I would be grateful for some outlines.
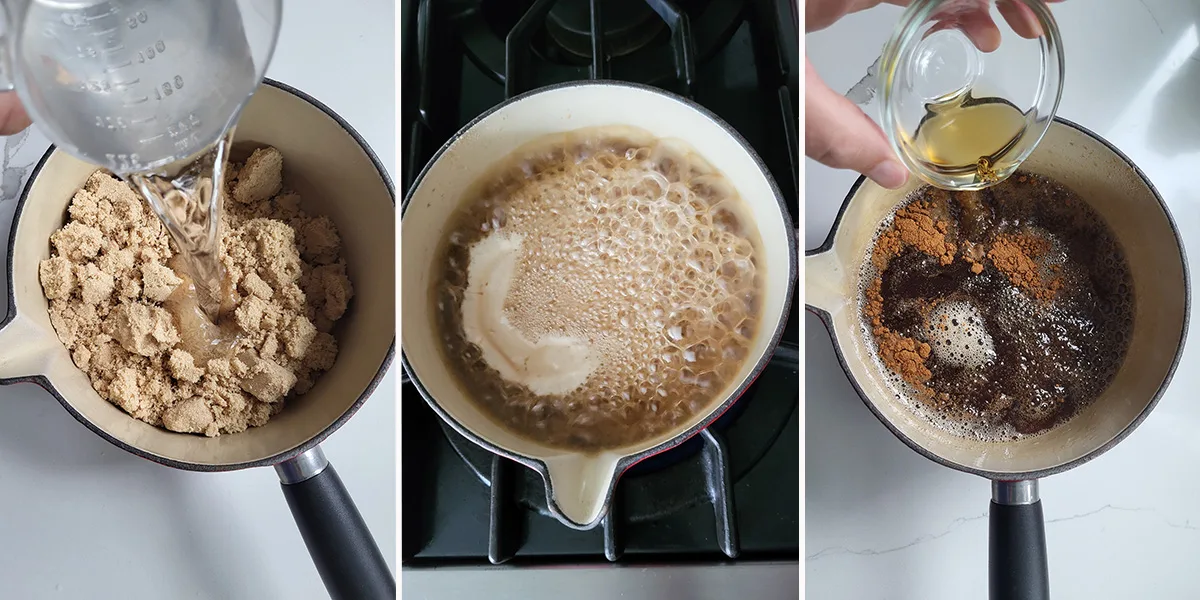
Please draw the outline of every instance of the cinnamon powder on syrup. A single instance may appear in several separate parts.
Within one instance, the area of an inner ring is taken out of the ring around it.
[[[875,275],[867,287],[864,311],[877,345],[879,357],[887,368],[897,374],[920,395],[933,402],[950,400],[947,394],[936,394],[926,384],[933,375],[925,363],[933,350],[928,343],[893,331],[883,324],[882,273],[886,271],[891,260],[910,247],[938,260],[941,265],[949,265],[958,257],[971,265],[970,270],[977,275],[983,273],[988,261],[1015,285],[1039,301],[1051,301],[1061,285],[1059,277],[1043,278],[1040,261],[1051,248],[1047,241],[1028,234],[998,234],[985,253],[982,247],[968,243],[961,251],[948,234],[952,224],[943,214],[944,202],[950,198],[946,191],[927,188],[923,199],[916,200],[896,211],[890,225],[879,233],[871,254]],[[928,303],[921,312],[927,314],[937,303]],[[945,328],[945,324],[932,325]]]
[[[899,375],[918,391],[932,393],[924,384],[933,376],[924,363],[932,351],[929,344],[893,331],[882,324],[883,304],[882,289],[882,275],[891,259],[899,255],[904,249],[912,247],[938,259],[943,266],[953,262],[957,248],[946,237],[947,222],[934,220],[930,213],[930,204],[925,201],[917,201],[896,211],[890,226],[879,234],[870,258],[877,274],[868,286],[865,313],[877,343],[879,355],[886,367]]]

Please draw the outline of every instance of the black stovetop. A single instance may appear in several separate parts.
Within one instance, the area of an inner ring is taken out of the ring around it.
[[[502,563],[537,564],[605,562],[666,564],[698,561],[799,560],[798,288],[781,345],[772,362],[742,398],[709,429],[676,449],[639,463],[620,478],[612,512],[600,527],[586,533],[568,528],[547,514],[543,483],[533,471],[482,449],[445,426],[411,385],[402,385],[402,561],[405,566]],[[402,177],[406,189],[438,148],[466,123],[508,97],[552,83],[591,78],[629,80],[653,85],[696,100],[735,127],[762,157],[788,201],[793,223],[798,217],[798,19],[791,2],[777,0],[414,0],[402,3]]]

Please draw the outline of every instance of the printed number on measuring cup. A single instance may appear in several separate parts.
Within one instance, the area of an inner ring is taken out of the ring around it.
[[[158,40],[154,45],[146,47],[144,50],[138,52],[137,58],[139,63],[143,63],[154,58],[165,51],[165,44],[162,40]]]
[[[109,165],[114,165],[118,171],[130,171],[134,170],[140,166],[140,159],[139,155],[135,153],[131,154],[120,154],[106,153],[105,155]]]
[[[131,16],[126,19],[127,24],[130,29],[136,29],[140,23],[146,23],[148,19],[147,14],[143,11],[138,11],[135,15]]]
[[[201,121],[192,113],[181,120],[168,125],[166,128],[168,135],[173,139],[177,139],[192,133],[201,125]]]
[[[183,89],[184,81],[182,77],[178,75],[174,77],[173,82],[165,82],[155,88],[155,98],[158,100],[163,100],[164,98],[173,94],[175,90]]]
[[[88,91],[96,93],[101,93],[110,92],[112,88],[111,82],[106,79],[101,80],[91,80],[85,81],[82,85],[85,91]]]
[[[122,117],[108,117],[96,116],[96,126],[110,130],[126,129],[129,125],[126,119]]]

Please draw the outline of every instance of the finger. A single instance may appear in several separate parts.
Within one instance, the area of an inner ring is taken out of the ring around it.
[[[911,0],[805,0],[805,24],[806,32],[817,31],[828,27],[846,15],[872,8],[880,4],[891,4],[901,6],[907,6]]]
[[[31,120],[15,92],[1,92],[0,97],[0,135],[4,136],[13,135],[31,126]]]
[[[983,52],[990,53],[998,49],[1001,42],[1001,33],[989,12],[990,3],[985,0],[965,0],[946,4],[931,16],[933,24],[924,36],[928,36],[940,31],[957,30],[963,33],[974,46]]]
[[[1015,33],[1026,39],[1035,39],[1042,36],[1044,32],[1033,10],[1022,2],[1010,0],[997,0],[997,9]]]
[[[894,155],[883,132],[855,105],[829,88],[819,77],[810,62],[806,60],[805,105],[805,147],[806,155],[830,167],[853,170],[866,175],[880,185],[893,189],[902,186],[907,180],[908,172]]]
[[[961,29],[971,42],[982,52],[989,53],[998,49],[1001,42],[1001,32],[987,11],[986,6],[981,9],[965,13],[960,18],[960,25]]]

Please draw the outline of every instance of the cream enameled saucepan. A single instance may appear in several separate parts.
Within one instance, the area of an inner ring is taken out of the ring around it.
[[[941,464],[992,480],[993,490],[990,519],[990,594],[993,600],[1016,598],[1041,600],[1049,597],[1044,525],[1036,480],[1072,468],[1100,455],[1124,438],[1147,416],[1165,390],[1181,353],[1188,323],[1189,289],[1185,257],[1178,231],[1155,188],[1132,162],[1104,140],[1075,124],[1058,119],[1021,168],[1054,179],[1081,195],[1106,221],[1124,248],[1133,280],[1135,308],[1132,338],[1121,368],[1103,395],[1067,423],[1042,435],[1004,443],[975,442],[943,431],[902,404],[890,390],[861,323],[857,299],[862,265],[881,222],[921,183],[915,180],[901,190],[887,190],[861,178],[851,190],[823,247],[805,254],[805,306],[820,317],[828,329],[843,369],[867,406],[894,435],[922,455]]]
[[[334,366],[306,393],[289,401],[285,409],[263,426],[214,438],[169,432],[135,419],[99,396],[56,336],[38,277],[39,262],[49,257],[51,234],[63,225],[70,199],[96,168],[52,147],[35,169],[17,207],[9,245],[7,269],[10,285],[8,312],[0,328],[0,384],[30,382],[47,389],[78,420],[101,437],[131,453],[176,468],[199,471],[221,471],[272,465],[278,470],[285,496],[320,573],[332,597],[360,599],[393,598],[396,592],[394,577],[344,486],[320,450],[319,444],[350,418],[372,392],[391,362],[395,341],[394,242],[394,190],[385,169],[356,131],[329,109],[303,93],[268,80],[255,93],[240,118],[234,143],[234,156],[255,145],[271,145],[283,152],[285,185],[299,193],[307,210],[330,217],[342,233],[343,253],[356,291],[347,313],[334,330],[340,349]]]
[[[595,527],[606,513],[618,476],[640,460],[675,447],[707,426],[732,405],[768,361],[786,323],[795,282],[797,255],[794,230],[782,197],[762,161],[733,129],[695,103],[646,86],[600,81],[555,85],[513,98],[475,119],[445,144],[419,176],[402,208],[402,354],[409,378],[434,410],[454,429],[481,446],[537,471],[545,481],[548,505],[559,521],[582,530]],[[659,138],[683,140],[726,176],[750,207],[762,241],[762,257],[766,275],[761,321],[749,355],[738,376],[703,410],[673,430],[636,445],[594,454],[558,450],[519,436],[491,420],[461,389],[442,355],[430,293],[436,251],[447,230],[449,220],[467,188],[496,163],[518,147],[544,135],[604,125],[624,125],[644,129]]]

